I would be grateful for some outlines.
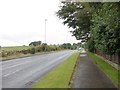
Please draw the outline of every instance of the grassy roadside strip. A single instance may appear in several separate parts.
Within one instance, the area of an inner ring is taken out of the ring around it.
[[[88,55],[92,58],[94,62],[106,75],[112,80],[116,87],[118,87],[120,84],[119,78],[120,74],[120,72],[116,69],[114,68],[103,60],[103,59],[90,52],[88,52]]]
[[[56,68],[50,72],[39,81],[32,86],[32,88],[69,88],[69,83],[71,78],[72,72],[73,74],[74,67],[78,58],[79,54],[79,52],[76,53],[69,57],[66,61],[61,64]]]

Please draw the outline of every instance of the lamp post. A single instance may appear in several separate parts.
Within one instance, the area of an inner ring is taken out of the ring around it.
[[[45,44],[46,42],[46,25],[47,19],[45,19]]]
[[[47,44],[46,39],[46,25],[47,19],[45,19],[45,44]],[[46,51],[46,45],[45,47],[45,53]]]

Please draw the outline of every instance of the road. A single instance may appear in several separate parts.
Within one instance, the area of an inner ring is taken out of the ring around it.
[[[50,71],[61,63],[63,62],[70,56],[77,51],[73,50],[64,50],[66,51],[61,51],[47,54],[39,55],[35,55],[30,57],[20,58],[12,60],[2,62],[2,88],[27,88],[29,87],[39,79],[41,78]]]

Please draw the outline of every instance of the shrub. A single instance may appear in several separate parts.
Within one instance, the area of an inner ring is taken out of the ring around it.
[[[36,52],[42,52],[43,51],[42,46],[39,46],[35,48],[36,50]]]
[[[3,51],[2,52],[2,57],[7,57],[7,52]]]
[[[29,48],[28,50],[22,50],[23,55],[24,54],[28,54],[30,52]]]
[[[35,48],[31,48],[33,49],[30,49],[30,53],[33,54],[35,54]]]
[[[88,51],[93,52],[94,52],[95,48],[94,46],[94,42],[93,39],[89,39],[87,43],[87,45]]]

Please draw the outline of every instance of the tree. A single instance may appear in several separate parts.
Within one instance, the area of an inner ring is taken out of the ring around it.
[[[65,25],[66,23],[69,28],[73,28],[73,31],[71,31],[74,37],[75,36],[78,40],[82,39],[80,40],[87,42],[88,47],[90,51],[94,51],[95,48],[98,49],[103,52],[107,54],[112,55],[116,53],[120,54],[120,47],[117,46],[120,46],[120,2],[118,3],[112,3],[114,2],[108,3],[103,2],[99,3],[92,3],[70,2],[62,2],[62,4],[59,11],[58,10],[57,15],[59,18],[64,20],[63,22]]]
[[[36,41],[32,42],[28,45],[31,46],[37,46],[41,45],[42,42],[40,41]]]
[[[73,46],[69,43],[65,43],[61,45],[62,48],[67,49],[71,49],[72,47]]]
[[[89,51],[94,53],[95,49],[94,44],[94,40],[91,38],[86,42],[87,44],[86,43],[87,47],[88,51]]]
[[[77,41],[78,40],[82,39],[82,41],[86,41],[89,37],[90,31],[90,25],[91,13],[91,9],[88,3],[84,3],[68,2],[62,2],[62,5],[60,9],[57,13],[57,15],[59,18],[64,20],[64,21],[63,23],[68,25],[69,28],[73,28],[75,30],[70,32],[76,37]]]
[[[118,16],[120,16],[119,12],[120,14],[120,9],[117,3],[103,3],[101,7],[102,8],[97,9],[96,12],[93,13],[91,21],[92,21],[91,30],[91,36],[94,40],[95,44],[95,47],[105,53],[110,55],[120,52],[120,47],[117,46],[120,46],[120,17]]]
[[[78,46],[75,42],[74,44],[73,42],[72,49],[77,49],[77,45]]]

